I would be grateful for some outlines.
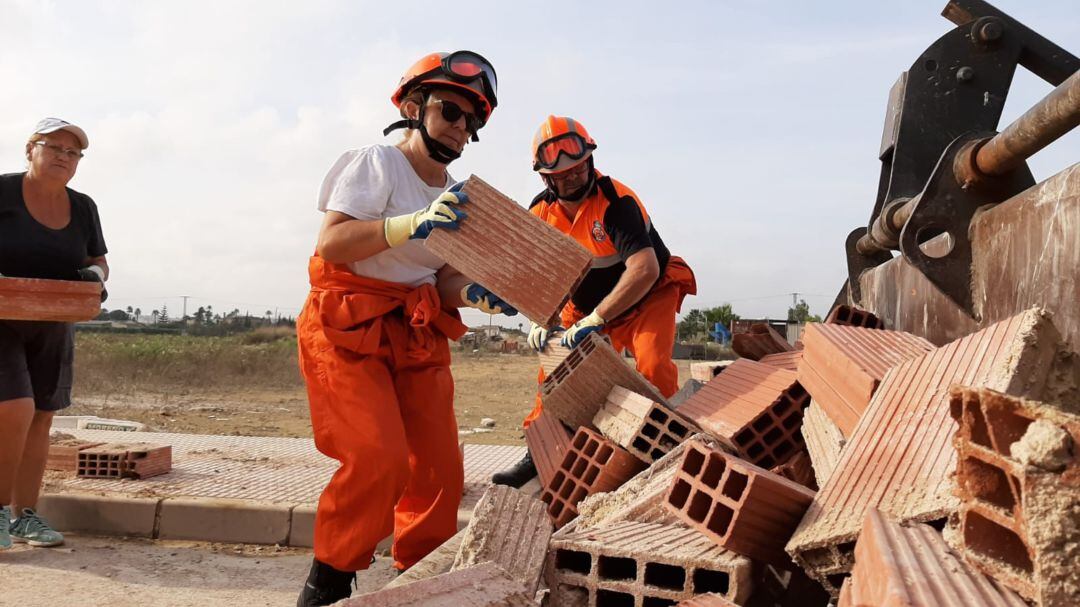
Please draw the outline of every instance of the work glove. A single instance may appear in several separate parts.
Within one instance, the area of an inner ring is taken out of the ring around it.
[[[569,348],[575,348],[588,334],[601,330],[606,321],[594,310],[592,313],[578,321],[568,329],[564,334],[561,341],[562,345]]]
[[[96,265],[92,265],[79,269],[77,272],[79,280],[87,282],[97,282],[102,284],[101,297],[101,302],[107,301],[108,293],[103,283],[104,277],[104,270],[100,267]]]
[[[462,288],[461,295],[462,300],[470,306],[488,314],[503,314],[507,316],[512,316],[517,315],[518,311],[496,295],[484,287],[476,283],[471,283]]]
[[[423,209],[410,214],[387,218],[384,222],[384,234],[389,247],[396,247],[412,239],[425,239],[434,228],[457,229],[459,222],[466,218],[466,212],[450,206],[468,203],[468,196],[460,191],[465,182],[460,182],[442,194]]]
[[[527,339],[528,345],[537,352],[543,352],[546,346],[548,338],[550,333],[548,329],[534,322],[531,325]]]

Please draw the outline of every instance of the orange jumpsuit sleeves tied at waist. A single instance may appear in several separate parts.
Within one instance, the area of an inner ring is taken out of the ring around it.
[[[662,277],[648,294],[632,309],[603,326],[602,333],[610,337],[613,347],[620,352],[628,349],[635,360],[637,370],[667,398],[678,392],[678,371],[672,357],[676,334],[675,315],[680,311],[685,296],[696,294],[696,280],[692,270],[680,257],[672,256]],[[561,317],[562,327],[569,327],[585,316],[569,302],[563,309]],[[539,392],[534,409],[524,420],[524,427],[528,426],[543,411]],[[544,375],[542,367],[537,381],[543,383]]]
[[[458,339],[466,330],[456,312],[443,311],[437,290],[431,285],[413,287],[357,276],[344,267],[313,256],[309,264],[311,291],[297,323],[300,369],[306,383],[316,446],[320,452],[342,463],[320,496],[315,523],[314,558],[344,572],[366,569],[378,543],[393,532],[395,567],[405,570],[456,533],[457,512],[463,489],[463,468],[453,407],[453,383],[447,338]]]

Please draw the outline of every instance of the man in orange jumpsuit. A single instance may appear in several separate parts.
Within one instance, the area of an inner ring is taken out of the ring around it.
[[[681,258],[671,255],[640,200],[630,188],[594,169],[593,151],[597,146],[582,124],[572,118],[549,116],[535,133],[532,146],[534,167],[548,187],[533,200],[529,211],[576,240],[593,254],[592,266],[562,312],[563,345],[574,348],[587,334],[598,331],[608,335],[617,351],[627,350],[634,356],[638,371],[668,397],[678,392],[678,374],[672,356],[675,339],[675,317],[686,295],[697,293],[693,272]],[[529,454],[517,465],[492,477],[495,483],[519,487],[536,473]],[[548,336],[548,329],[533,323],[528,340],[533,349],[542,350]],[[524,421],[525,427],[543,411],[538,395],[536,407]],[[539,382],[544,379],[541,368]]]
[[[314,560],[297,606],[328,605],[349,596],[356,571],[368,568],[378,541],[394,533],[393,554],[397,570],[407,569],[455,533],[464,479],[453,405],[454,391],[448,341],[465,333],[456,308],[468,305],[489,313],[516,313],[497,297],[448,266],[424,247],[422,241],[433,229],[453,229],[466,218],[466,199],[446,169],[485,123],[496,105],[494,68],[482,57],[469,51],[427,54],[405,73],[391,99],[403,118],[388,129],[406,127],[405,137],[395,145],[369,145],[342,153],[323,181],[317,208],[324,213],[315,254],[309,264],[311,291],[297,323],[300,368],[307,387],[315,444],[322,453],[342,462],[319,498],[314,534]]]

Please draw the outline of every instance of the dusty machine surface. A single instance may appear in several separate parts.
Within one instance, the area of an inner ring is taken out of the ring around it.
[[[879,155],[882,165],[878,192],[868,224],[851,232],[845,242],[849,276],[836,301],[872,311],[892,329],[912,332],[940,345],[1037,305],[1051,311],[1056,325],[1074,351],[1080,347],[1080,164],[1074,163],[1037,185],[1025,160],[1080,125],[1080,59],[982,0],[952,0],[942,14],[957,26],[925,50],[893,85],[889,95]],[[1024,67],[1056,88],[1014,122],[999,131],[998,124],[1017,65]]]

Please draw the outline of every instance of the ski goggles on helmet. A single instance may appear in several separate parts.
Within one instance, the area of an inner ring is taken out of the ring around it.
[[[420,82],[431,80],[433,76],[441,76],[449,81],[462,84],[471,85],[479,80],[480,88],[476,92],[481,92],[493,110],[497,103],[497,78],[493,66],[483,57],[473,51],[456,51],[443,57],[438,67],[416,77],[413,81]]]
[[[547,140],[538,147],[532,170],[553,169],[559,163],[560,157],[564,155],[572,161],[580,160],[597,146],[590,144],[578,133],[572,132],[563,134]]]

